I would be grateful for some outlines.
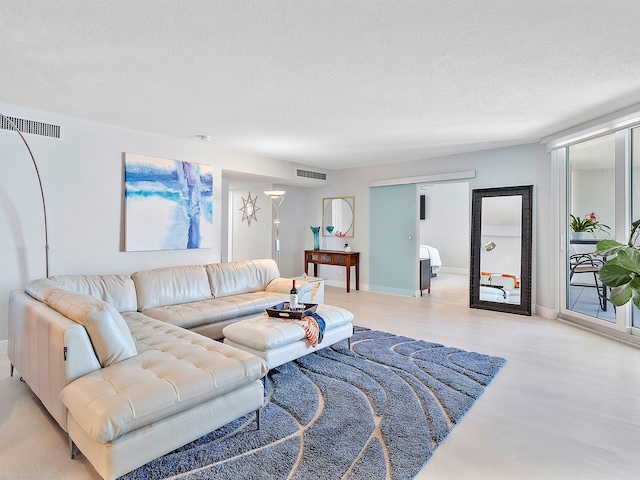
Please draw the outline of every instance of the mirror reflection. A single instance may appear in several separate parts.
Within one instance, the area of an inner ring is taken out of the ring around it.
[[[486,197],[482,199],[481,244],[480,257],[481,280],[480,291],[480,299],[485,301],[515,304],[520,304],[521,240],[522,220],[521,216],[522,206],[522,196],[513,196]]]
[[[531,315],[532,193],[533,186],[493,188],[473,190],[472,201],[470,307],[521,314]]]
[[[344,232],[348,238],[354,237],[354,223],[355,197],[333,197],[333,198],[323,198],[323,229],[322,227],[323,236],[331,236],[338,232]]]

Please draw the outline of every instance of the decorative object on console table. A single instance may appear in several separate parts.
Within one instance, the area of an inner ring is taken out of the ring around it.
[[[344,251],[348,253],[349,252],[351,252],[351,248],[348,243],[345,239],[346,235],[346,233],[339,231],[338,232],[337,230],[336,235],[344,241]]]
[[[305,250],[304,263],[305,274],[308,274],[308,263],[314,263],[314,277],[318,277],[318,264],[322,264],[338,266],[344,266],[346,269],[346,291],[350,293],[350,279],[351,267],[355,267],[356,286],[356,290],[359,290],[359,252],[347,252],[331,250]]]
[[[319,249],[320,251],[319,238],[319,234],[320,228],[319,226],[315,227],[314,226],[310,226],[311,231],[313,232],[314,238],[314,250],[318,251]]]
[[[45,249],[45,264],[46,278],[49,278],[50,274],[49,246],[48,235],[48,231],[47,214],[45,200],[42,183],[37,164],[35,158],[29,145],[22,133],[14,121],[21,121],[18,118],[5,116],[4,114],[0,113],[1,127],[8,130],[13,129],[18,134],[25,146],[32,161],[36,174],[41,195],[44,223]]]
[[[334,235],[333,234],[333,231],[335,227],[333,225],[329,225],[325,227],[330,236]],[[326,248],[326,242],[323,242],[324,245],[323,248]]]
[[[277,190],[279,191],[264,191],[267,198],[272,205],[275,209],[276,214],[273,222],[275,226],[274,233],[275,255],[275,260],[279,267],[280,253],[279,226],[280,222],[278,209],[283,201],[286,191]]]

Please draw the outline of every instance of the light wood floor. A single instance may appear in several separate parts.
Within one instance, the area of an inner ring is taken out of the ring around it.
[[[353,290],[348,294],[341,289],[326,287],[326,302],[347,308],[355,313],[356,324],[506,358],[507,362],[483,395],[444,441],[416,478],[433,480],[452,479],[606,479],[640,479],[640,350],[559,321],[467,309],[467,277],[441,274],[432,282],[432,293],[421,298],[406,298]],[[8,378],[9,361],[4,356],[0,361],[0,479],[99,479],[82,455],[69,461],[66,437],[35,399],[26,385],[15,378]]]

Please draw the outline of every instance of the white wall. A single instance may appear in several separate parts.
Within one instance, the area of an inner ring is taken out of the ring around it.
[[[276,258],[273,220],[275,216],[275,210],[264,194],[265,190],[285,190],[284,199],[279,208],[280,263],[279,267],[281,275],[288,277],[301,276],[304,270],[303,263],[303,249],[313,247],[313,237],[306,221],[306,209],[307,189],[288,185],[259,185],[245,186],[232,191],[232,200],[233,204],[230,208],[231,222],[231,260],[241,260],[259,258]],[[261,208],[257,213],[258,221],[253,220],[250,228],[242,218],[242,214],[239,209],[243,206],[242,198],[247,198],[250,190],[253,199],[257,195],[257,206]]]
[[[279,268],[282,276],[289,277],[300,276],[303,272],[303,262],[304,248],[313,248],[313,236],[306,218],[307,193],[309,189],[284,185],[274,185],[273,190],[286,190],[285,198],[279,208],[280,226],[280,243],[281,247]]]
[[[296,164],[218,149],[205,142],[170,138],[7,105],[0,104],[0,113],[61,125],[64,138],[59,140],[27,135],[41,173],[48,211],[51,263],[51,275],[131,273],[137,270],[165,266],[217,262],[222,258],[223,208],[227,209],[228,197],[222,195],[222,169],[294,180]],[[214,167],[214,247],[209,249],[140,252],[122,252],[123,222],[123,152],[209,164]],[[0,214],[0,341],[7,339],[7,321],[9,290],[21,288],[30,280],[45,277],[42,209],[35,174],[26,150],[16,132],[0,130]],[[302,241],[296,238],[295,253],[302,264]]]
[[[272,189],[271,185],[259,185],[251,188],[244,188],[232,191],[232,202],[229,209],[232,242],[230,260],[244,260],[262,258],[272,258],[271,242],[272,236],[272,207],[263,191]],[[243,199],[247,200],[250,192],[252,199],[256,197],[256,205],[259,209],[256,213],[257,221],[252,218],[250,226],[246,220],[242,221],[243,214],[240,209],[244,204]]]
[[[425,195],[425,220],[419,220],[420,236],[420,244],[430,245],[438,249],[441,257],[443,272],[448,269],[463,270],[468,272],[470,259],[469,251],[470,245],[470,220],[469,199],[470,191],[468,182],[433,184],[421,186],[419,193]]]

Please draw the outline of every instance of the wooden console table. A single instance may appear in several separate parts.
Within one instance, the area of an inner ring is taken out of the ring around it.
[[[356,290],[359,290],[359,260],[360,252],[349,252],[330,250],[305,250],[304,263],[304,270],[307,275],[309,262],[314,264],[314,277],[318,276],[317,270],[318,264],[322,264],[346,267],[346,291],[350,293],[350,279],[351,267],[355,267]]]

